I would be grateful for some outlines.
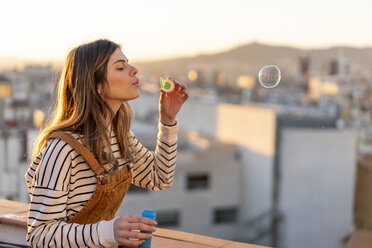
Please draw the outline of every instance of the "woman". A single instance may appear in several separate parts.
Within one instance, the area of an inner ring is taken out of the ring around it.
[[[178,125],[176,121],[176,115],[188,97],[185,86],[180,85],[181,90],[168,93],[161,91],[159,102],[159,127],[157,147],[154,153],[142,146],[130,130],[133,114],[128,101],[140,97],[139,82],[137,76],[138,70],[130,64],[118,45],[108,40],[99,40],[76,47],[68,54],[58,87],[58,95],[54,113],[39,135],[34,147],[33,160],[25,176],[29,188],[30,206],[28,219],[27,242],[32,247],[109,247],[120,244],[129,247],[136,247],[152,234],[139,233],[138,230],[154,232],[156,222],[146,218],[135,216],[123,216],[113,219],[114,215],[131,183],[152,190],[161,190],[171,186],[175,167]]]

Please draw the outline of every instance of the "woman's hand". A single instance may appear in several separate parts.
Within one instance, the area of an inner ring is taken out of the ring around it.
[[[155,221],[148,218],[136,216],[128,215],[117,218],[114,222],[114,237],[116,242],[121,245],[124,245],[124,247],[136,247],[141,244],[145,242],[145,239],[148,239],[152,237],[152,235],[148,233],[142,233],[137,231],[143,231],[153,232],[157,229],[154,227],[157,223]],[[136,232],[132,230],[137,230]]]
[[[188,99],[189,95],[186,91],[186,87],[181,82],[180,84],[177,80],[173,80],[170,76],[166,79],[173,81],[175,84],[175,89],[171,92],[167,93],[161,89],[161,93],[159,101],[159,112],[160,122],[166,125],[174,125],[176,121],[176,116],[184,102]]]

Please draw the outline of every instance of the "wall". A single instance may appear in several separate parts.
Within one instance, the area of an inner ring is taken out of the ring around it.
[[[145,193],[128,193],[123,203],[118,211],[118,215],[131,214],[140,215],[143,209],[164,210],[179,210],[180,214],[180,226],[176,227],[172,226],[168,227],[171,229],[212,236],[223,238],[233,239],[236,235],[236,223],[220,224],[217,225],[213,223],[213,210],[217,207],[240,207],[239,190],[239,164],[235,157],[236,149],[232,146],[226,145],[219,143],[212,143],[210,148],[204,151],[198,151],[198,152],[183,150],[178,151],[177,158],[177,164],[174,182],[171,188],[161,191]],[[200,189],[189,192],[186,188],[187,173],[208,173],[210,180],[210,185],[208,189]]]
[[[280,199],[280,208],[283,214],[282,239],[280,247],[291,248],[299,247],[304,248],[338,248],[343,246],[342,242],[344,238],[351,233],[353,226],[353,212],[356,154],[356,133],[349,131],[341,131],[333,129],[285,129],[282,133],[282,137],[280,141],[280,166],[281,176]]]

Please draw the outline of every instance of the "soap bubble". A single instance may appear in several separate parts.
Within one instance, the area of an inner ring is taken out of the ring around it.
[[[258,78],[261,85],[266,88],[272,88],[276,87],[279,83],[281,78],[281,73],[278,67],[274,65],[269,65],[264,67],[259,71]]]

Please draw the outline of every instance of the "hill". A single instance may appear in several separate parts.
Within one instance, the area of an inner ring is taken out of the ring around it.
[[[192,69],[210,72],[215,71],[224,74],[234,76],[241,74],[247,74],[256,75],[263,66],[270,64],[274,64],[279,66],[283,72],[292,75],[296,75],[298,71],[298,66],[299,56],[307,54],[310,58],[310,72],[312,75],[325,74],[329,69],[329,65],[330,61],[341,56],[345,57],[352,67],[351,70],[372,71],[372,48],[335,47],[324,49],[315,49],[307,50],[290,47],[280,46],[272,46],[256,43],[252,43],[243,45],[230,50],[224,51],[214,54],[203,54],[193,57],[173,59],[149,62],[140,62],[136,64],[140,69],[149,72],[159,74],[165,74],[184,73]]]

